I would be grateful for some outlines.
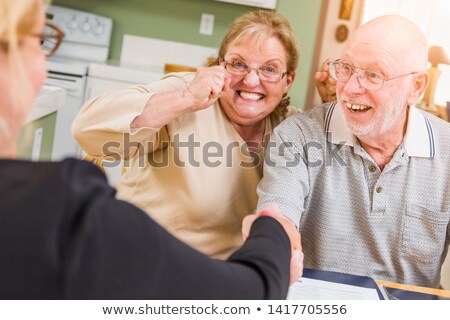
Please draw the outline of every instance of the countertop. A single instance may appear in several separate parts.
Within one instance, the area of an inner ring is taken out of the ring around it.
[[[39,94],[35,102],[27,120],[26,123],[29,123],[45,116],[49,114],[58,110],[64,104],[66,96],[66,91],[59,87],[44,85]]]

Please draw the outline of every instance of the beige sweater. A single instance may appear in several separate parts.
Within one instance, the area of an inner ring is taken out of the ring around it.
[[[134,118],[141,114],[148,100],[154,92],[185,90],[195,74],[181,73],[168,75],[160,81],[147,85],[134,86],[123,91],[105,94],[86,103],[75,120],[72,129],[75,137],[81,146],[89,155],[100,158],[119,156],[129,161],[118,187],[118,197],[134,204],[141,208],[178,238],[205,253],[216,258],[226,258],[242,243],[241,224],[243,217],[255,210],[257,203],[256,187],[262,176],[263,156],[263,147],[257,153],[249,154],[242,139],[224,113],[218,102],[206,109],[181,116],[162,128],[144,128],[131,132],[130,125]],[[273,115],[266,119],[266,133],[270,133],[281,120]],[[134,146],[130,152],[125,146],[125,141]],[[288,114],[295,113],[297,109],[290,107]],[[136,147],[139,142],[141,150]]]

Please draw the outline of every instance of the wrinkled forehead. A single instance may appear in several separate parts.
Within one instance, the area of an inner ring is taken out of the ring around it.
[[[361,68],[377,69],[387,73],[389,70],[394,71],[402,68],[402,61],[404,58],[401,53],[399,53],[397,48],[384,45],[382,43],[354,40],[346,45],[340,58],[345,62]]]
[[[380,64],[392,70],[405,71],[409,72],[412,69],[422,69],[427,64],[427,46],[425,38],[419,29],[414,25],[405,19],[394,17],[387,17],[374,20],[359,28],[349,40],[343,50],[342,57],[351,57],[355,59],[361,60],[367,63]]]

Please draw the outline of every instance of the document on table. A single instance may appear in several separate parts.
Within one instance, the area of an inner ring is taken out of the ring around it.
[[[356,286],[308,278],[301,278],[291,286],[288,293],[287,299],[294,300],[380,300],[376,289]]]

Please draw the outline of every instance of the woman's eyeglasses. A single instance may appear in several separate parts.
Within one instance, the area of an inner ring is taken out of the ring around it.
[[[264,81],[273,82],[278,82],[283,79],[287,72],[283,72],[272,66],[262,66],[258,68],[252,68],[248,66],[243,62],[238,60],[234,60],[230,62],[223,59],[224,63],[224,66],[228,73],[239,76],[245,76],[253,70],[255,70],[260,79]]]
[[[52,56],[57,50],[61,43],[64,37],[64,33],[55,25],[47,22],[42,33],[36,36],[40,37],[41,43],[41,47],[44,52],[45,56],[48,57]]]
[[[40,34],[31,34],[30,36],[39,38],[41,43],[41,47],[46,57],[50,57],[56,52],[62,41],[64,37],[64,34],[57,26],[50,23],[46,23],[43,32]],[[8,42],[0,40],[0,49],[7,52],[9,47]],[[20,46],[20,39],[19,44]]]

